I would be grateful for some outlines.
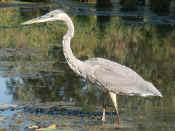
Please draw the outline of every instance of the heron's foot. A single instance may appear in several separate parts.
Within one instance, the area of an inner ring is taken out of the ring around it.
[[[120,124],[120,118],[118,112],[117,114],[117,126],[121,125]]]
[[[105,122],[106,119],[105,114],[105,108],[103,108],[103,111],[102,122]]]
[[[122,128],[120,126],[120,125],[117,124],[115,128],[118,129]]]
[[[101,120],[103,121],[101,122],[105,122],[106,118],[105,120],[105,115],[103,115]]]
[[[123,125],[123,123],[116,121],[115,125],[114,123],[114,128],[119,129],[124,128],[122,127],[126,127]]]
[[[119,115],[117,115],[116,127],[114,128],[119,129],[122,127],[122,123],[121,123]]]

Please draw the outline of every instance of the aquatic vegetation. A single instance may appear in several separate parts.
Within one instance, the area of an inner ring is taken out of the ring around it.
[[[30,11],[30,8],[23,8],[14,7],[10,8],[0,8],[0,64],[1,70],[0,75],[8,79],[5,84],[7,89],[7,96],[10,95],[14,101],[22,101],[32,103],[32,107],[25,106],[25,113],[23,112],[13,117],[13,124],[11,120],[7,125],[10,129],[25,129],[29,121],[33,125],[39,123],[47,127],[52,124],[56,124],[57,128],[68,127],[87,131],[91,130],[96,131],[103,129],[114,129],[112,124],[113,119],[108,118],[108,121],[103,128],[98,120],[101,116],[100,106],[101,104],[101,92],[90,84],[75,75],[68,67],[62,54],[61,46],[63,34],[67,31],[63,23],[58,22],[42,24],[38,24],[33,26],[20,26],[22,22],[32,17],[33,12],[25,16],[23,11]],[[120,110],[124,124],[127,123],[126,127],[139,126],[135,130],[149,130],[170,129],[174,130],[172,123],[175,121],[173,116],[175,107],[175,84],[174,80],[175,62],[175,24],[150,24],[154,19],[148,15],[141,18],[137,18],[113,16],[109,16],[107,21],[102,21],[105,17],[93,15],[80,15],[76,14],[80,9],[74,9],[69,12],[69,7],[66,7],[69,13],[75,11],[71,16],[75,24],[75,37],[72,42],[71,46],[76,56],[83,60],[93,57],[104,57],[118,62],[128,66],[140,73],[146,79],[151,81],[163,92],[164,98],[161,100],[156,97],[154,101],[152,98],[142,99],[135,97],[124,97],[120,96],[120,100],[119,104],[122,108]],[[52,102],[67,102],[71,103],[63,108],[59,108],[62,104],[49,107]],[[174,0],[171,0],[170,16],[174,15]],[[20,111],[24,108],[7,108],[10,113],[14,111]],[[111,107],[107,112],[107,116],[110,116],[113,109],[110,102],[107,106]],[[48,9],[54,9],[52,5],[41,10],[47,11]],[[10,130],[5,127],[0,127],[1,131]],[[40,107],[36,106],[41,102],[46,105]],[[136,21],[147,24],[132,24]],[[36,15],[40,16],[42,12],[38,11]],[[1,123],[7,120],[2,117]],[[81,11],[86,13],[89,9]],[[95,12],[87,12],[92,14]],[[75,110],[71,108],[79,108]],[[0,113],[4,113],[2,110]]]

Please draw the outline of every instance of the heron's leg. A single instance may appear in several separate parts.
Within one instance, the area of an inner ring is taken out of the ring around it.
[[[115,93],[111,92],[109,92],[111,98],[115,108],[117,114],[118,126],[120,122],[120,119],[118,109],[117,98]]]
[[[102,113],[103,111],[102,121],[104,122],[106,120],[105,113],[105,108],[103,106],[103,110]]]
[[[103,92],[102,97],[103,101],[103,105],[102,114],[103,112],[102,117],[102,118],[103,123],[106,119],[106,104],[107,96],[106,98],[107,95],[108,94]]]

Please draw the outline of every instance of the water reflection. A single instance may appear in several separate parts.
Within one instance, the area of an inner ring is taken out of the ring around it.
[[[112,9],[112,4],[110,0],[105,0],[103,1],[97,0],[96,7],[97,12],[100,11],[106,11],[104,10],[111,11]],[[97,25],[98,25],[100,29],[100,33],[103,34],[105,29],[102,29],[106,27],[104,25],[110,22],[111,17],[109,16],[97,16]]]
[[[49,11],[49,7],[45,7],[41,8],[42,7],[38,8],[31,8],[21,7],[20,9],[20,13],[23,18],[26,19],[24,18],[31,19],[35,17],[37,17],[48,12]]]
[[[72,47],[73,51],[77,57],[83,60],[93,57],[104,57],[118,62],[130,67],[140,74],[146,79],[153,82],[158,89],[163,93],[164,98],[162,99],[156,97],[144,99],[139,97],[119,97],[119,108],[122,122],[134,124],[137,130],[162,130],[175,129],[174,124],[175,119],[174,115],[175,103],[175,84],[174,80],[175,76],[175,47],[174,49],[175,37],[174,33],[175,29],[175,22],[173,10],[173,5],[168,3],[165,6],[170,9],[164,13],[157,11],[159,7],[154,7],[157,3],[148,0],[141,3],[133,3],[136,8],[126,9],[128,0],[123,3],[115,2],[111,1],[107,1],[109,6],[103,7],[99,2],[87,5],[83,3],[68,1],[58,1],[58,7],[62,6],[64,10],[70,13],[72,19],[76,27],[76,35],[72,42]],[[59,101],[71,102],[81,107],[83,111],[99,111],[102,101],[101,91],[77,76],[70,70],[63,56],[61,45],[61,41],[66,28],[60,24],[56,23],[51,23],[36,25],[25,28],[16,28],[0,29],[1,50],[0,51],[0,61],[6,63],[4,68],[4,64],[0,65],[2,71],[1,76],[7,76],[0,78],[1,89],[0,96],[0,102],[6,103],[23,101],[24,103],[31,102],[41,103]],[[0,26],[11,26],[18,25],[22,22],[32,17],[39,16],[50,10],[55,9],[55,5],[53,6],[47,6],[35,9],[19,8],[6,8],[0,9],[0,15],[1,19]],[[113,108],[110,99],[108,105],[110,113]],[[110,128],[112,123],[111,117],[109,117]],[[36,12],[33,16],[33,11]],[[139,24],[143,22],[145,24]]]
[[[8,81],[8,78],[4,78],[0,77],[0,85],[1,89],[0,94],[0,103],[11,103],[13,99],[13,95],[8,93],[9,91],[7,88],[6,82]]]

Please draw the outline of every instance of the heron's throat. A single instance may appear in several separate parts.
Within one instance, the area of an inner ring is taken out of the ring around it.
[[[72,52],[70,45],[71,38],[70,37],[66,37],[66,34],[63,40],[63,49],[64,55],[66,59],[67,62],[72,70],[78,74],[78,75],[86,77],[85,76],[85,74],[83,74],[83,67],[84,67],[83,65],[84,63],[75,57]]]
[[[66,38],[71,37],[71,39],[74,35],[74,26],[72,21],[70,17],[68,16],[64,18],[64,22],[65,22],[68,28],[67,32],[64,37]]]
[[[85,77],[85,74],[83,74],[84,67],[83,65],[84,63],[75,57],[71,49],[70,44],[72,38],[74,34],[74,26],[70,18],[69,17],[65,20],[67,27],[68,25],[68,30],[66,34],[64,35],[63,40],[63,49],[64,55],[71,69],[78,74]]]

